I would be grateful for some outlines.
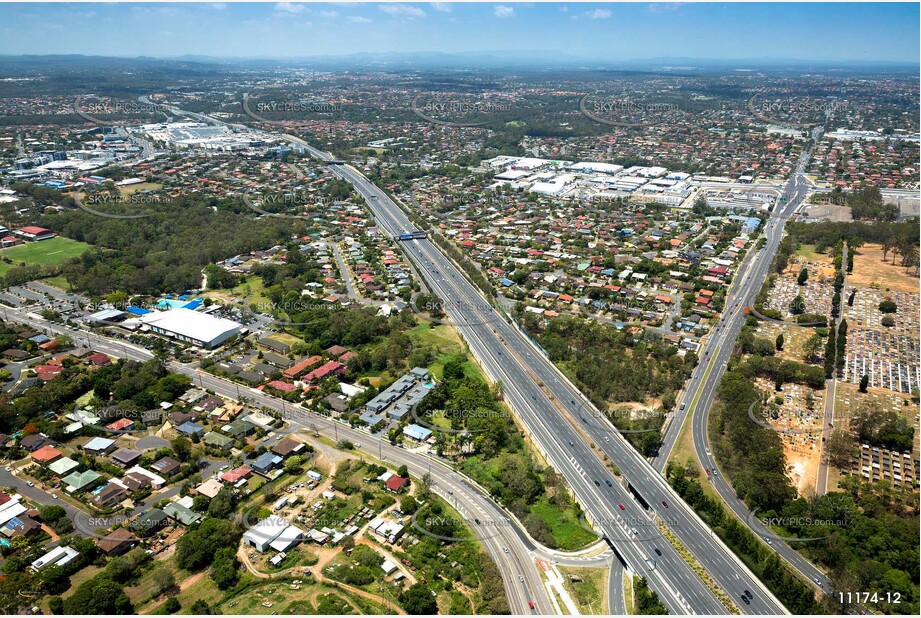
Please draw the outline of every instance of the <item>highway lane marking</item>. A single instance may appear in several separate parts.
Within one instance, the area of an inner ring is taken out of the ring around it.
[[[529,349],[526,348],[526,352],[525,353],[529,358],[533,358],[534,356]],[[496,373],[495,371],[494,375],[504,373],[501,369],[501,367]],[[530,403],[525,402],[527,403],[528,410],[530,413]],[[559,383],[555,375],[554,376],[554,382]],[[592,492],[592,490],[590,486],[588,491]],[[503,328],[507,327],[503,323],[502,328]],[[490,367],[491,371],[492,374],[493,372],[492,367]],[[428,247],[426,247],[426,251],[428,251]],[[439,285],[435,286],[438,287],[442,287]],[[543,366],[542,369],[546,369]],[[482,346],[483,342],[479,342],[481,343]],[[653,479],[655,480],[653,481],[657,480],[659,479]],[[447,283],[446,280],[445,283]],[[540,422],[539,419],[538,422]],[[475,329],[474,332],[475,334]]]
[[[683,579],[679,576],[685,584],[692,588],[696,588],[699,586],[704,586],[704,591],[703,599],[717,604],[714,606],[722,609],[722,605],[712,592],[707,588],[703,581],[692,572],[689,574],[694,577],[689,584],[687,579]],[[644,555],[636,545],[628,542],[625,547],[621,547],[621,551],[635,555],[631,562],[638,565],[642,565]],[[664,573],[661,569],[657,569],[653,579],[670,594],[675,594],[668,580],[664,577]],[[531,414],[536,414],[532,407],[533,403],[519,391],[516,383],[512,382],[513,386],[513,391],[521,397],[525,403],[524,410]],[[615,518],[610,520],[619,520],[620,516],[612,507],[602,500],[599,504],[609,508],[604,509],[609,519],[612,512]],[[679,573],[683,569],[691,569],[679,556],[677,559],[677,565],[685,565],[678,567]],[[587,483],[586,486],[590,495],[597,495],[597,490]],[[619,484],[615,486],[628,496],[624,501],[633,500],[632,495],[628,494]],[[474,330],[474,338],[480,345],[484,345]],[[560,451],[561,447],[556,441],[552,441],[553,446]],[[537,423],[543,427],[543,421],[537,416]],[[490,356],[488,356],[489,360],[496,364],[498,363]],[[600,464],[600,461],[595,456],[593,460]],[[573,463],[574,459],[570,457],[570,463]],[[549,454],[553,449],[545,451]],[[659,573],[663,573],[663,577],[659,577]],[[641,512],[646,516],[645,510]],[[568,429],[573,430],[570,425]]]

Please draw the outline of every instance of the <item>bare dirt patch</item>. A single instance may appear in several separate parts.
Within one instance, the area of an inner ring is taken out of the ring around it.
[[[893,252],[888,253],[886,262],[883,261],[883,253],[881,245],[867,244],[857,250],[854,257],[854,267],[853,272],[847,275],[847,285],[864,286],[881,289],[913,293],[919,293],[919,280],[910,270],[900,266],[900,257],[894,258],[897,264],[893,265]]]
[[[758,377],[755,385],[764,393],[768,393],[772,396],[770,407],[774,413],[768,416],[768,422],[779,432],[787,463],[787,473],[800,495],[805,497],[814,491],[817,473],[821,455],[820,444],[822,433],[818,431],[813,432],[804,430],[820,429],[822,424],[821,415],[824,405],[824,391],[820,389],[812,389],[803,385],[787,383],[780,392],[775,391],[770,381]]]

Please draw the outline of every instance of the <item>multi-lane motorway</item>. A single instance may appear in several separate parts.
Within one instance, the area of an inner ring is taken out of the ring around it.
[[[695,370],[678,404],[678,408],[663,437],[663,443],[658,456],[653,463],[657,469],[664,470],[687,417],[691,416],[691,430],[696,456],[704,467],[715,472],[708,477],[709,481],[732,511],[761,538],[770,539],[771,548],[805,577],[826,592],[830,592],[830,585],[824,574],[792,547],[780,539],[751,512],[722,475],[717,473],[718,465],[712,454],[707,430],[710,410],[718,383],[724,373],[736,340],[746,319],[745,307],[751,305],[769,274],[769,269],[782,237],[784,222],[796,211],[806,196],[810,186],[803,173],[812,151],[808,149],[801,157],[794,173],[783,191],[784,201],[780,202],[767,223],[764,232],[766,243],[763,249],[751,253],[736,278],[726,304],[724,316],[713,330],[704,348],[704,359]],[[814,135],[817,142],[818,130]]]
[[[727,609],[706,583],[699,578],[660,531],[660,526],[689,551],[706,573],[742,612],[764,614],[787,613],[785,608],[674,492],[660,474],[622,437],[515,325],[507,323],[452,262],[427,239],[408,241],[407,254],[425,278],[428,287],[445,301],[445,309],[490,378],[503,384],[505,396],[537,448],[564,477],[595,528],[601,532],[631,570],[646,577],[672,613],[724,613]],[[327,163],[335,174],[350,182],[366,200],[380,227],[394,238],[414,227],[400,207],[356,170],[293,136],[284,137]],[[756,260],[745,266],[751,270],[749,286],[757,291]],[[796,193],[803,178],[797,172],[785,192]],[[521,568],[520,583],[531,589],[526,573],[534,570]],[[533,590],[519,591],[510,597],[532,598]],[[739,313],[726,318],[727,323],[739,321],[741,307],[734,308]],[[613,475],[606,462],[613,462],[622,476]],[[751,591],[750,599],[743,599],[743,591]],[[779,243],[781,224],[774,232]],[[711,384],[710,380],[701,378],[701,383]],[[538,602],[541,612],[547,607]]]
[[[408,241],[406,252],[425,276],[430,288],[445,301],[445,309],[490,378],[503,384],[505,397],[537,447],[564,477],[596,528],[606,536],[633,571],[645,577],[672,613],[722,614],[728,610],[660,532],[656,521],[663,522],[743,612],[765,614],[786,613],[785,608],[721,542],[667,484],[660,474],[614,429],[598,422],[601,414],[516,327],[505,322],[498,313],[449,260],[427,239]],[[349,165],[331,164],[334,173],[350,182],[367,201],[381,228],[393,237],[414,228],[404,212],[384,193]],[[598,450],[608,457],[646,502],[646,509],[620,482],[602,460]],[[313,148],[301,139],[287,137],[321,160],[332,161],[331,156]],[[747,604],[740,600],[746,589],[754,594]]]

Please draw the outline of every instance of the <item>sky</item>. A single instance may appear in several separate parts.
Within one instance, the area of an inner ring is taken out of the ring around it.
[[[363,52],[497,52],[550,51],[576,58],[612,62],[648,58],[849,60],[919,62],[919,3],[712,3],[446,3],[221,3],[0,3],[0,55],[39,54],[74,54],[120,56],[179,56],[188,54],[227,57],[290,58]]]

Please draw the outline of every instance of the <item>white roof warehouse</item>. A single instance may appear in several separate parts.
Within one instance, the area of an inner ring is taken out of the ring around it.
[[[152,312],[134,320],[132,322],[149,326],[152,331],[178,340],[188,342],[201,347],[213,348],[242,331],[242,324],[231,320],[217,317],[184,308],[178,308],[161,312]]]

